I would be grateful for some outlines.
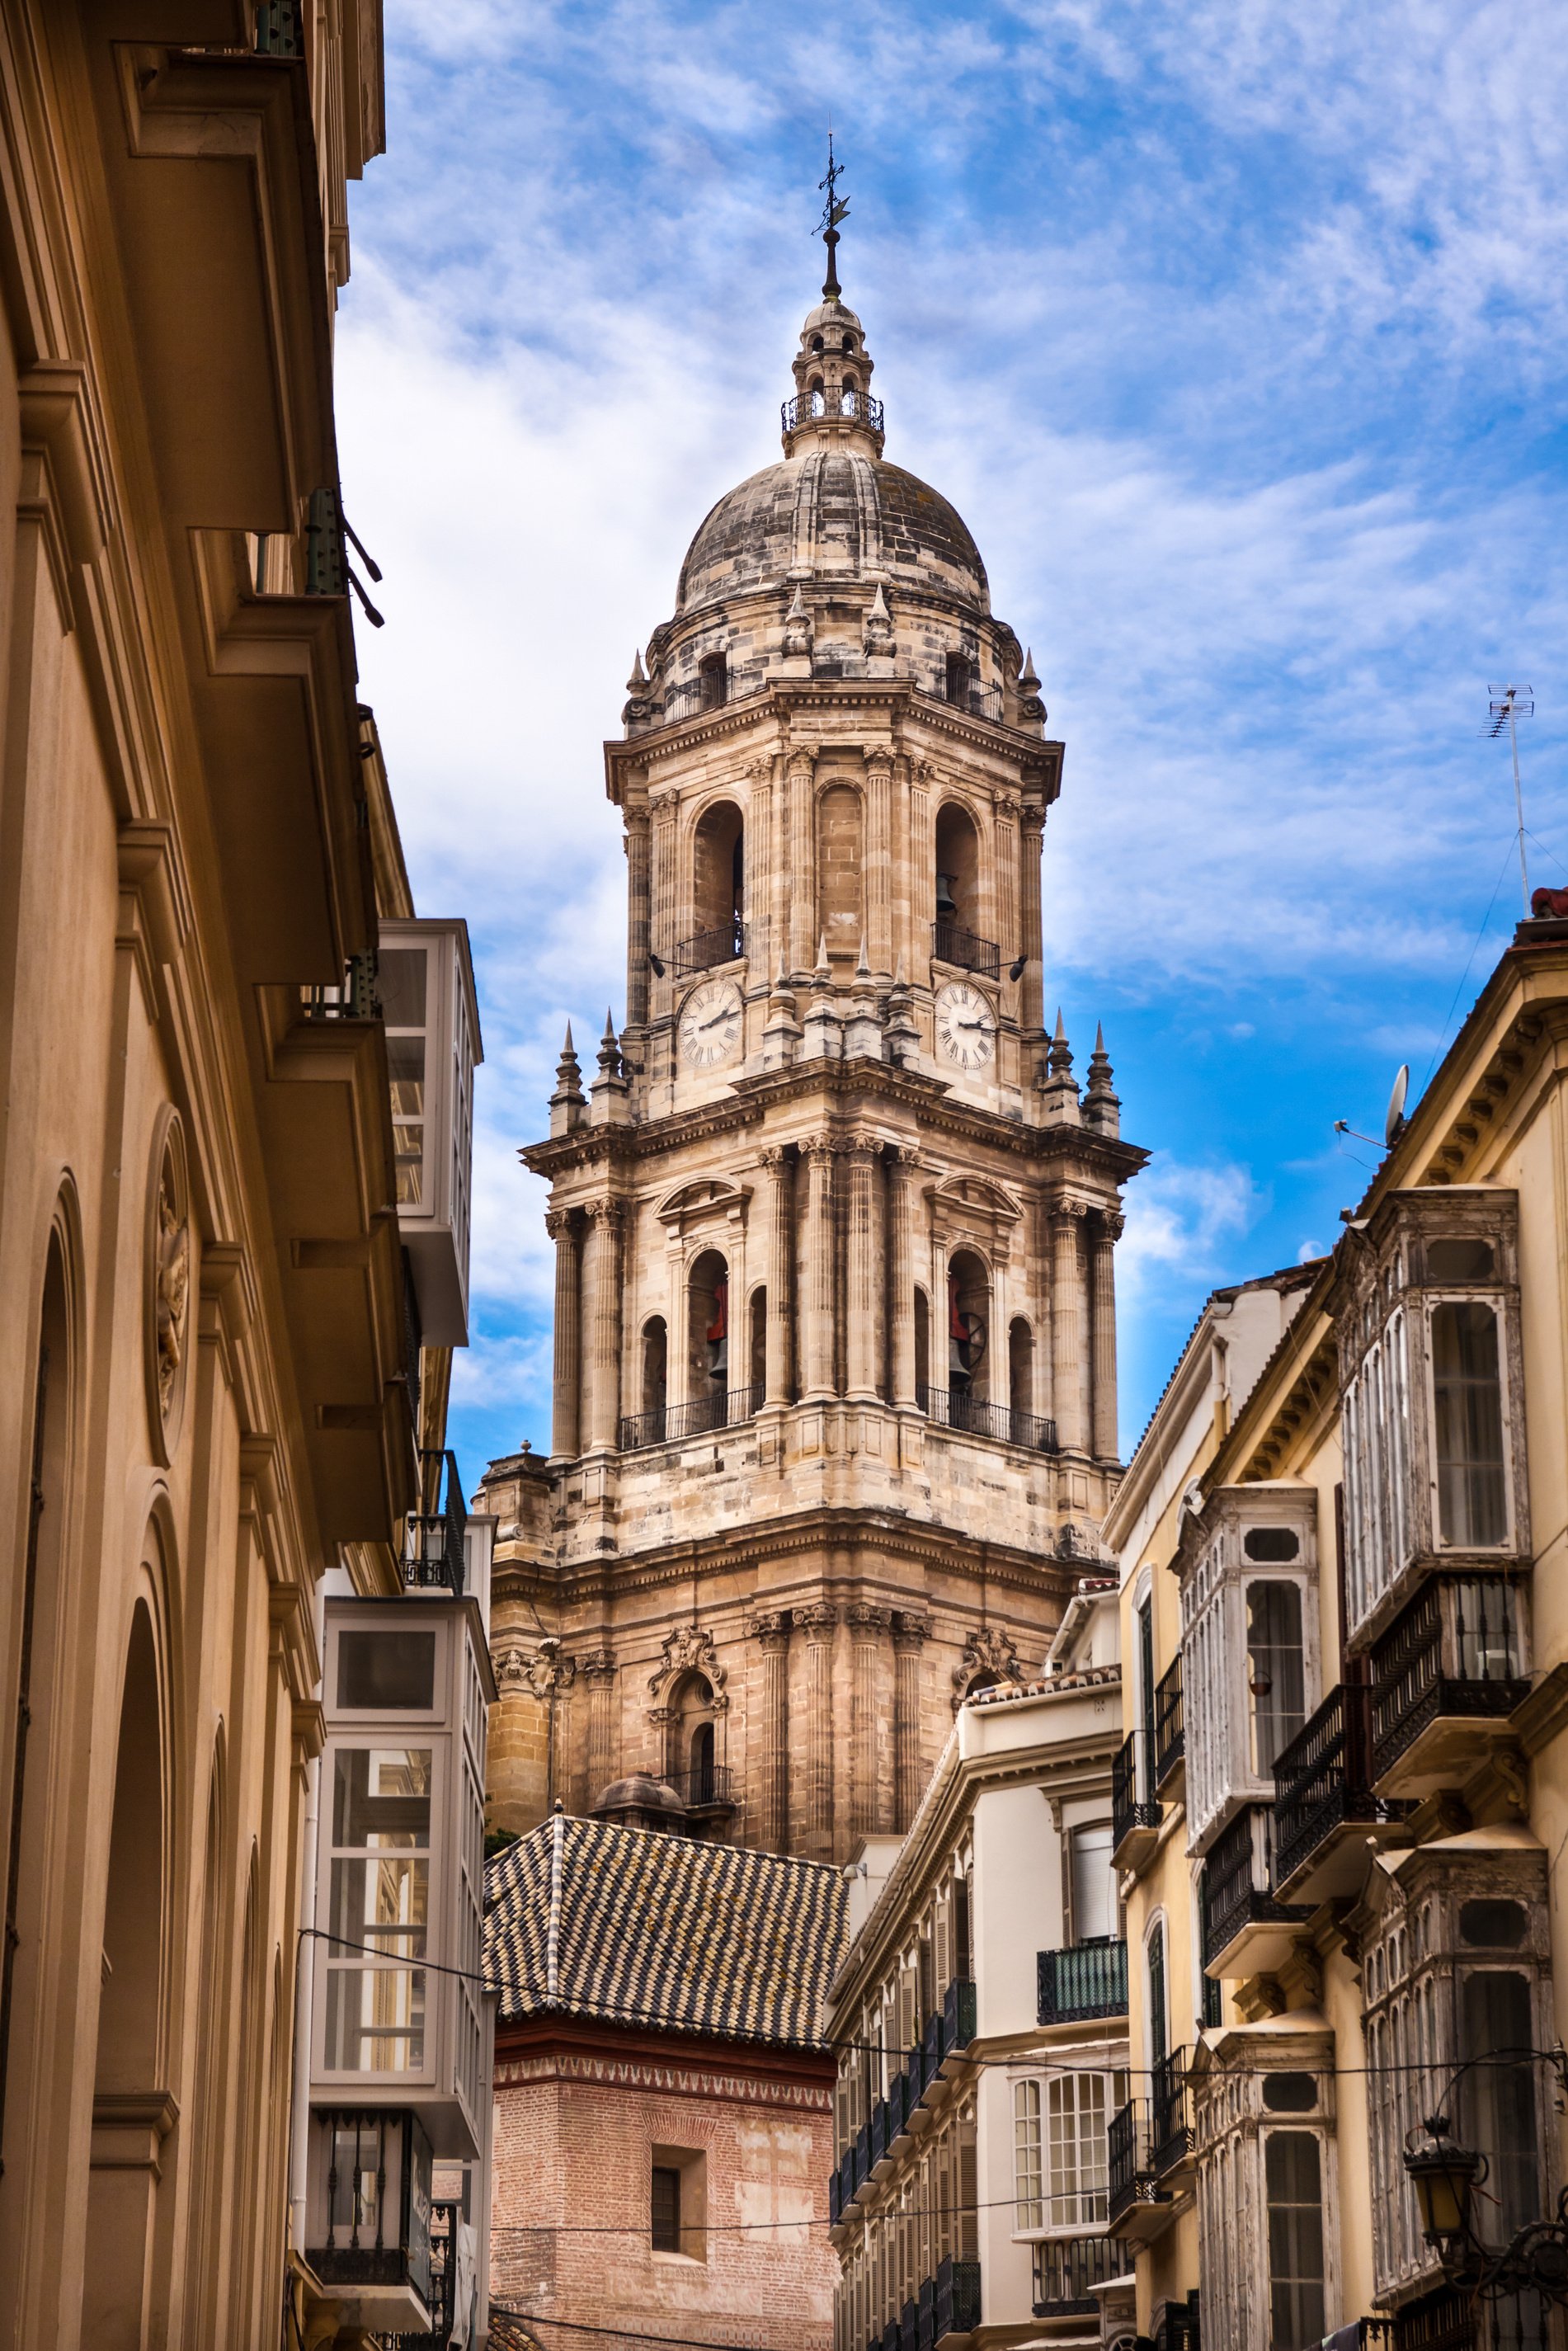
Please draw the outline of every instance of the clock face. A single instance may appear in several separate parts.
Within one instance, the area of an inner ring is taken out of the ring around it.
[[[988,998],[967,980],[945,983],[935,998],[936,1040],[941,1057],[967,1071],[980,1070],[993,1056],[997,1026],[996,1016]]]
[[[730,1058],[738,1045],[742,1029],[743,1003],[739,989],[733,980],[712,980],[696,987],[685,999],[679,1017],[678,1036],[682,1057],[694,1069],[711,1068]]]

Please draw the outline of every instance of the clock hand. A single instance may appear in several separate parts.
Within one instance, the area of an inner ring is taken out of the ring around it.
[[[726,1008],[707,1020],[696,1024],[698,1034],[733,1017],[733,1008]]]

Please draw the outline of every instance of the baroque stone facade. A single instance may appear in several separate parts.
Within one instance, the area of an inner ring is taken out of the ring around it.
[[[860,321],[831,287],[802,329],[781,459],[718,502],[682,566],[677,608],[634,664],[622,738],[606,746],[607,789],[624,822],[629,883],[626,1027],[607,1029],[587,1089],[569,1031],[546,1140],[523,1155],[549,1181],[557,1266],[553,1452],[491,1464],[483,1505],[497,1516],[496,1637],[528,1661],[503,1681],[491,1798],[498,1824],[525,1828],[556,1798],[590,1810],[610,1781],[642,1771],[670,1779],[698,1831],[819,1858],[843,1857],[860,1834],[906,1827],[962,1695],[1038,1669],[1118,1478],[1113,1263],[1122,1188],[1145,1156],[1122,1140],[1109,1061],[1098,1040],[1081,1092],[1065,1034],[1044,1021],[1040,840],[1062,774],[1030,660],[990,609],[984,565],[963,522],[941,496],[886,461]]]

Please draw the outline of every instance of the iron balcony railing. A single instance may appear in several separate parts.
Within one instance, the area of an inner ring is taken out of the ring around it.
[[[1153,1793],[1149,1734],[1141,1728],[1130,1733],[1112,1762],[1113,1844],[1113,1854],[1134,1830],[1158,1828],[1162,1808]]]
[[[920,2351],[933,2351],[951,2335],[972,2333],[981,2323],[981,2273],[978,2260],[948,2257],[939,2263],[933,2284],[933,2323],[929,2346],[923,2340]],[[921,2314],[924,2321],[925,2292],[923,2288]]]
[[[455,1456],[450,1451],[423,1450],[420,1456],[421,1510],[408,1516],[402,1581],[407,1590],[445,1588],[459,1598],[464,1592],[466,1513]]]
[[[620,1450],[629,1451],[685,1439],[746,1422],[760,1408],[763,1392],[759,1384],[726,1394],[722,1392],[679,1405],[663,1406],[638,1415],[622,1416],[620,1425]]]
[[[1124,2241],[1103,2234],[1038,2241],[1033,2249],[1033,2315],[1038,2317],[1093,2313],[1099,2306],[1092,2290],[1133,2273],[1134,2251]]]
[[[1164,2199],[1155,2184],[1150,2149],[1148,2105],[1144,2100],[1129,2100],[1112,2116],[1107,2131],[1107,2213],[1112,2225],[1137,2202],[1156,2202]]]
[[[934,955],[936,959],[994,979],[999,979],[1001,962],[999,944],[983,938],[955,924],[938,919],[934,924]]]
[[[945,1391],[919,1384],[916,1393],[919,1408],[932,1420],[965,1433],[1006,1442],[1036,1452],[1053,1453],[1058,1449],[1054,1420],[971,1397],[963,1391]]]
[[[341,983],[303,986],[300,990],[302,1014],[308,1020],[368,1020],[381,1018],[381,1004],[377,990],[377,957],[372,952],[348,956]]]
[[[1427,1581],[1373,1648],[1373,1772],[1380,1779],[1429,1724],[1445,1717],[1494,1718],[1508,1715],[1528,1695],[1530,1684],[1523,1671],[1519,1600],[1514,1585],[1497,1576],[1436,1575]]]
[[[1192,2150],[1193,2136],[1187,2083],[1189,2057],[1185,2047],[1167,2053],[1152,2071],[1149,2106],[1149,2132],[1151,2165],[1156,2178],[1163,2176]]]
[[[713,1762],[664,1774],[665,1783],[674,1789],[688,1810],[715,1809],[734,1809],[731,1773],[728,1765]]]
[[[781,429],[790,434],[809,421],[833,413],[859,421],[879,434],[884,431],[883,402],[862,392],[841,391],[831,398],[821,392],[798,395],[781,404]]]
[[[1233,1818],[1210,1849],[1203,1867],[1200,1896],[1202,1955],[1205,1968],[1214,1963],[1248,1923],[1271,1920],[1287,1921],[1306,1915],[1300,1907],[1281,1903],[1272,1893],[1277,1876],[1274,1859],[1275,1820],[1272,1805],[1246,1807]]]
[[[1279,1756],[1275,1765],[1274,1884],[1283,1886],[1336,1828],[1347,1823],[1381,1822],[1403,1813],[1404,1805],[1373,1792],[1373,1689],[1370,1684],[1337,1686]]]
[[[676,945],[673,959],[674,973],[682,977],[742,958],[747,953],[747,927],[738,915],[725,924],[701,931]]]
[[[976,1985],[972,1978],[953,1979],[947,1986],[942,2011],[942,2053],[944,2057],[967,2049],[976,2037],[977,2030],[977,2004]]]
[[[1185,1725],[1181,1658],[1179,1654],[1156,1686],[1155,1693],[1154,1732],[1154,1780],[1156,1789],[1165,1783],[1185,1755]]]
[[[455,2295],[457,2278],[457,2231],[463,2213],[461,2199],[432,2199],[429,2209],[430,2227],[431,2288],[428,2304],[432,2324],[429,2332],[384,2337],[398,2351],[447,2351],[456,2320]]]
[[[1042,2025],[1120,2016],[1127,2013],[1127,1943],[1107,1938],[1038,1953],[1038,2022]]]
[[[1479,2351],[1483,2337],[1473,2295],[1468,2288],[1446,2285],[1401,2310],[1393,2322],[1391,2334],[1384,2339],[1390,2351]],[[1510,2338],[1517,2347],[1531,2339],[1515,2334]],[[1501,2312],[1511,2312],[1515,2306],[1506,2302],[1495,2306]],[[1376,2320],[1362,2324],[1375,2325]]]

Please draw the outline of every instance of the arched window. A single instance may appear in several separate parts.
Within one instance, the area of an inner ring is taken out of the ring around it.
[[[722,707],[727,700],[727,655],[720,651],[704,656],[699,664],[699,706],[704,711]]]
[[[936,953],[943,960],[962,960],[960,933],[973,934],[978,929],[978,840],[973,821],[963,808],[950,802],[939,811],[936,830],[935,914],[937,926]]]
[[[989,1278],[984,1263],[973,1251],[958,1250],[949,1261],[947,1282],[947,1384],[950,1395],[977,1403],[989,1397]]]
[[[1163,2066],[1168,2049],[1168,2019],[1166,1999],[1166,1955],[1164,1921],[1157,1919],[1147,1938],[1145,1948],[1149,2048],[1151,2069],[1155,2074]]]
[[[694,1403],[707,1399],[717,1411],[722,1405],[729,1387],[728,1268],[721,1253],[706,1249],[694,1261],[688,1280],[689,1322],[688,1393]]]
[[[735,959],[744,952],[744,823],[740,810],[732,801],[721,800],[706,809],[697,824],[694,840],[693,905],[695,936],[686,943],[680,961],[687,971],[706,968]]]
[[[654,1315],[643,1326],[642,1372],[642,1411],[646,1415],[664,1416],[667,1395],[667,1331],[664,1316]]]
[[[810,387],[810,410],[812,416],[820,416],[825,413],[825,402],[823,388],[821,379],[816,379]]]
[[[684,1676],[672,1688],[667,1721],[665,1776],[688,1806],[715,1802],[716,1766],[716,1708],[712,1683],[699,1671]]]
[[[1024,1318],[1015,1317],[1009,1325],[1009,1405],[1014,1416],[1026,1416],[1033,1413],[1033,1339],[1030,1325]]]
[[[973,673],[972,664],[965,654],[951,652],[946,659],[946,698],[950,703],[965,708],[969,706]]]
[[[845,378],[841,394],[841,413],[852,416],[856,413],[858,403],[856,385],[852,378]]]

